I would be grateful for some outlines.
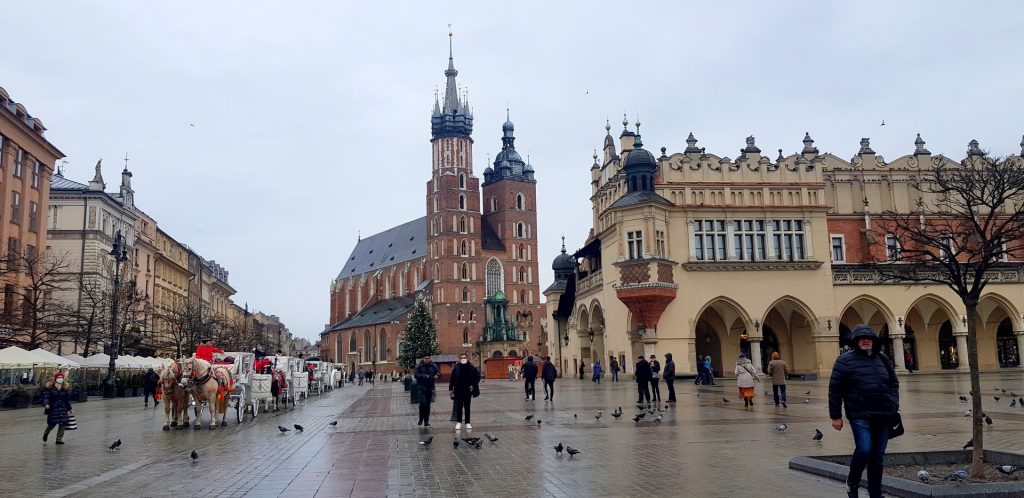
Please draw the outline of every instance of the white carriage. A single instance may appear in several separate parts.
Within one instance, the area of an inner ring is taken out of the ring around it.
[[[278,400],[272,395],[272,385],[273,379],[271,374],[263,374],[255,373],[251,376],[250,385],[250,394],[252,403],[253,417],[257,416],[260,404],[264,404],[266,410],[270,410],[272,406],[275,411],[278,407],[277,404]]]
[[[306,362],[307,370],[312,368],[312,379],[309,383],[308,388],[308,393],[313,394],[321,395],[326,391],[333,387],[332,382],[334,371],[334,364],[332,363],[313,360]]]
[[[289,401],[294,406],[300,396],[305,400],[308,387],[308,381],[307,374],[303,369],[303,359],[284,356],[274,356],[272,359],[273,370],[279,374],[279,386],[280,390],[278,398],[275,402],[282,401],[286,409]]]
[[[241,424],[246,413],[250,411],[254,420],[258,413],[258,402],[254,400],[253,391],[253,385],[255,354],[247,352],[228,352],[216,355],[219,357],[233,358],[234,362],[230,364],[218,364],[228,369],[234,382],[234,387],[230,396],[229,407],[234,408],[237,422]]]

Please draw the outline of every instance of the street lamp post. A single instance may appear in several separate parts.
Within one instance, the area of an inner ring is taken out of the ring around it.
[[[110,253],[114,259],[115,273],[113,289],[113,298],[111,314],[111,337],[110,358],[108,366],[108,372],[104,387],[103,398],[111,398],[115,397],[115,376],[116,360],[118,355],[119,341],[117,329],[117,316],[119,305],[119,299],[120,283],[119,272],[120,264],[128,259],[127,251],[123,246],[124,241],[120,230],[118,230],[115,236],[114,244]]]

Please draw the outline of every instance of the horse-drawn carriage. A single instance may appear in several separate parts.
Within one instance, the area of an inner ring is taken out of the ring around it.
[[[216,356],[214,360],[223,359],[230,359],[230,362],[220,361],[215,361],[214,366],[224,366],[231,375],[234,384],[229,397],[229,409],[234,408],[237,423],[241,423],[246,413],[250,412],[254,420],[258,413],[258,402],[254,395],[253,383],[255,355],[249,352],[227,352]]]
[[[308,389],[308,393],[313,394],[321,395],[327,390],[331,389],[333,385],[332,381],[334,377],[334,364],[329,362],[324,362],[316,360],[306,361],[306,368],[312,373],[307,377],[313,379],[309,382]]]

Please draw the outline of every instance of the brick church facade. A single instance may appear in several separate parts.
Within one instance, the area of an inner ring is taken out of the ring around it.
[[[454,62],[450,52],[445,93],[442,100],[435,99],[431,120],[431,168],[425,194],[425,215],[359,241],[330,287],[330,327],[321,334],[321,356],[347,366],[352,371],[362,369],[388,372],[395,370],[401,336],[408,317],[418,299],[424,299],[432,310],[442,354],[468,353],[482,364],[484,359],[517,357],[536,352],[541,332],[542,309],[537,261],[537,212],[535,171],[515,150],[514,124],[507,120],[502,127],[501,147],[492,165],[485,168],[482,181],[473,171],[473,114],[465,98],[458,95]]]

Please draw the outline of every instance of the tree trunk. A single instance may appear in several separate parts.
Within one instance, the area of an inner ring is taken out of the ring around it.
[[[970,472],[971,478],[983,478],[984,474],[983,463],[983,418],[982,395],[980,384],[978,351],[977,342],[977,329],[978,323],[977,302],[971,304],[966,303],[967,319],[968,319],[967,356],[969,362],[970,378],[972,397],[972,430],[973,446]]]

